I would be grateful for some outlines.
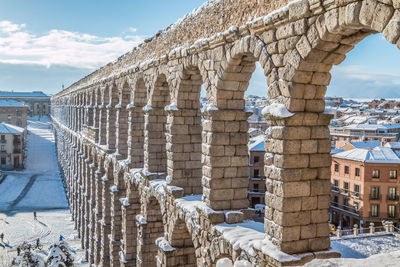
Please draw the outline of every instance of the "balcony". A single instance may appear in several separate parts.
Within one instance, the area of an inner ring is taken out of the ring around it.
[[[387,200],[390,201],[399,201],[399,195],[387,195]]]
[[[370,194],[370,195],[369,199],[372,200],[381,200],[381,194]]]

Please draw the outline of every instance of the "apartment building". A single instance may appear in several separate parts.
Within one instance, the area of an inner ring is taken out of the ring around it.
[[[254,208],[256,204],[265,204],[265,192],[266,188],[265,185],[264,164],[264,160],[265,150],[263,136],[259,136],[250,141],[249,148],[249,190],[248,195],[251,206]]]
[[[0,123],[0,169],[4,170],[21,169],[23,168],[24,151],[25,129],[17,126],[5,123]]]
[[[26,104],[28,107],[28,112],[29,116],[45,116],[50,114],[50,98],[52,98],[41,91],[24,92],[4,91],[0,91],[0,99],[4,99],[13,100]]]
[[[332,155],[331,176],[331,181],[332,185],[330,214],[332,223],[347,228],[351,227],[355,224],[363,226],[368,226],[371,221],[380,226],[382,220],[390,220],[397,224],[399,223],[399,194],[400,184],[399,180],[400,162],[398,151],[394,151],[388,147],[377,147],[373,149],[363,149],[357,148]]]
[[[331,127],[330,130],[331,140],[335,142],[338,141],[348,141],[361,140],[366,141],[373,140],[377,140],[385,142],[395,142],[398,140],[400,131],[400,124],[355,124],[342,127]]]
[[[18,126],[19,127],[27,127],[28,106],[20,102],[14,100],[0,99],[0,122],[2,122]]]

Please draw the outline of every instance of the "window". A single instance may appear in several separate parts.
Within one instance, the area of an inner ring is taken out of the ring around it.
[[[392,179],[396,179],[397,177],[397,170],[391,170],[389,174],[390,178]]]
[[[339,164],[335,164],[334,166],[334,170],[335,172],[339,172]]]
[[[347,208],[349,205],[347,197],[345,200],[344,198],[344,205],[343,203],[344,208]]]
[[[370,214],[371,217],[378,217],[379,215],[379,205],[377,204],[371,204],[370,209],[371,209]]]
[[[390,200],[397,200],[398,196],[397,198],[397,187],[389,187],[388,190],[388,195],[387,199]]]
[[[355,212],[356,211],[360,210],[359,209],[359,202],[354,202],[353,204]]]
[[[371,188],[371,192],[370,199],[375,200],[381,199],[380,198],[380,188],[377,186],[372,186]]]
[[[396,216],[396,205],[394,205],[390,204],[389,206],[388,204],[388,217],[393,218]]]
[[[1,142],[6,142],[5,135],[1,135]]]
[[[345,166],[345,174],[349,174],[349,166]]]
[[[355,168],[355,176],[360,176],[360,169],[359,168]]]
[[[254,173],[253,177],[256,178],[260,177],[259,176],[259,169],[254,169],[253,173],[254,171]]]
[[[333,188],[334,191],[339,191],[339,180],[335,179],[334,181]]]
[[[380,171],[378,170],[373,170],[372,173],[372,178],[379,178],[380,176]]]
[[[253,184],[253,191],[255,192],[259,192],[259,185],[257,184]]]
[[[1,152],[5,152],[5,150],[6,152],[5,145],[1,145]]]
[[[348,193],[349,191],[349,183],[348,182],[344,182],[344,188],[343,186],[344,191],[343,189],[344,193]]]
[[[338,201],[338,196],[334,196],[333,203],[333,205],[337,207],[338,205],[339,199]]]
[[[254,163],[258,163],[259,161],[259,156],[254,156]]]
[[[357,197],[361,196],[360,195],[360,185],[356,184],[354,184],[354,195]]]

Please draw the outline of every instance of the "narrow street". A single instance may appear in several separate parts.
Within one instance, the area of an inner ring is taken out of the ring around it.
[[[48,246],[58,240],[61,234],[76,252],[80,252],[80,242],[69,212],[68,202],[62,184],[58,167],[54,137],[49,117],[41,117],[39,121],[38,117],[28,120],[28,132],[26,136],[25,167],[24,171],[12,171],[2,172],[5,177],[0,185],[0,233],[4,233],[4,239],[0,244],[0,266],[7,266],[11,258],[15,253],[16,247],[24,241],[34,243],[39,237],[40,243],[44,245],[43,253],[44,255]],[[33,211],[37,211],[37,221],[33,217]],[[81,252],[75,258],[82,258]]]

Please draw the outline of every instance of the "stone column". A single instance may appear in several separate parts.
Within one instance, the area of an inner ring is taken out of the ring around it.
[[[94,109],[93,106],[89,105],[87,105],[86,108],[86,125],[89,126],[93,126],[94,113]]]
[[[266,113],[265,117],[270,127],[267,132],[267,137],[265,159],[266,192],[265,197],[266,204],[265,213],[265,231],[272,239],[273,243],[279,246],[285,253],[298,253],[324,250],[330,248],[328,221],[329,217],[328,213],[330,188],[330,169],[331,163],[329,133],[328,125],[332,116],[328,114],[306,113],[299,113],[287,118],[282,118]]]
[[[128,118],[129,112],[125,107],[120,104],[117,107],[117,113],[116,118],[117,116],[115,127],[116,125],[116,152],[122,160],[127,158],[128,150],[127,139],[128,141]]]
[[[99,105],[101,106],[98,106],[99,112],[99,144],[103,146],[107,144],[107,112],[103,105]]]
[[[248,126],[247,118],[251,114],[248,112],[233,110],[208,110],[203,113],[204,117],[203,126],[203,176],[202,180],[203,186],[203,199],[212,208],[216,210],[231,210],[246,209],[250,206],[247,198],[248,190],[248,175],[249,171],[248,162],[248,133],[247,135]]]
[[[202,194],[201,181],[202,174],[201,157],[201,120],[200,111],[196,109],[170,110],[172,109],[167,109],[168,114],[167,123],[167,168],[168,175],[167,178],[169,185],[178,186],[184,189],[184,195]]]
[[[122,200],[122,229],[124,229],[122,234],[123,238],[123,252],[125,260],[124,262],[121,262],[121,266],[127,267],[136,266],[137,235],[136,219],[136,215],[140,213],[140,196],[138,190],[131,184],[126,191],[127,196],[126,200]]]
[[[123,184],[120,183],[111,187],[111,229],[110,252],[110,258],[111,266],[115,266],[120,264],[119,257],[119,253],[121,248],[122,230],[121,225],[122,227],[122,217],[121,204],[120,199],[124,197],[125,189]],[[114,175],[122,175],[117,173]]]
[[[109,236],[111,233],[111,199],[110,188],[113,183],[112,177],[105,176],[103,177],[102,194],[102,210],[101,233],[101,251],[100,256],[102,264],[103,262],[103,267],[110,266],[110,249],[109,245],[110,241]]]
[[[91,167],[90,169],[91,162],[88,156],[87,157],[84,161],[85,165],[84,172],[85,172],[84,179],[84,189],[83,187],[84,193],[83,203],[84,217],[83,215],[84,222],[83,226],[84,230],[84,238],[83,242],[85,250],[85,256],[88,261],[89,257],[89,252],[90,232],[91,231],[90,226],[90,212],[91,214],[90,196],[91,174]]]
[[[129,107],[128,138],[128,160],[132,168],[143,168],[144,164],[144,112],[142,107],[137,107],[131,106]]]
[[[89,252],[89,256],[88,260],[90,264],[94,264],[94,250],[96,235],[95,237],[96,213],[95,215],[96,207],[96,176],[95,172],[97,167],[95,163],[91,163],[89,167],[90,167],[90,180],[89,201],[89,224],[88,228],[90,234],[89,235],[89,246],[88,248]]]
[[[107,149],[111,150],[115,150],[116,146],[116,108],[110,104],[106,106],[107,110],[107,125],[106,129],[107,133]]]
[[[103,182],[102,178],[103,178],[105,173],[101,166],[102,166],[101,161],[100,161],[98,170],[95,173],[95,208],[94,212],[95,218],[95,225],[94,252],[93,250],[94,258],[94,263],[97,267],[101,262],[101,253],[100,255],[102,242],[101,238],[102,216],[102,202],[103,196],[102,198],[103,190],[102,192],[103,186]]]
[[[166,173],[167,170],[166,165],[166,139],[165,134],[166,114],[163,108],[154,108],[147,106],[144,109],[145,113],[144,148],[144,169],[151,173]]]

